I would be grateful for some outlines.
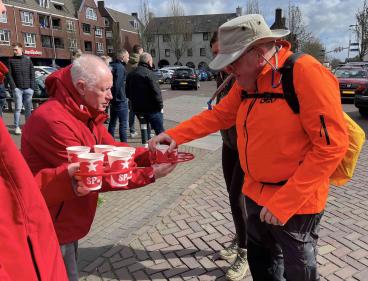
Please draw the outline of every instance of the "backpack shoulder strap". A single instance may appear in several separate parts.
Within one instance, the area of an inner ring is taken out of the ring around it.
[[[304,55],[303,53],[295,53],[291,55],[290,55],[285,62],[282,68],[278,69],[282,75],[282,86],[284,94],[284,97],[286,101],[292,110],[295,114],[299,114],[300,113],[300,109],[299,102],[297,96],[295,92],[293,81],[293,68],[295,63],[298,59],[300,57]]]

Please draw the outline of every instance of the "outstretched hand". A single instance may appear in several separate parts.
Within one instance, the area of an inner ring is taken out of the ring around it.
[[[68,172],[70,177],[73,178],[73,186],[75,194],[80,197],[88,195],[91,191],[91,190],[83,185],[82,181],[82,177],[80,176],[75,175],[75,173],[79,170],[80,164],[81,163],[72,163],[68,165]]]
[[[278,218],[271,213],[266,207],[263,207],[260,213],[260,218],[261,222],[265,222],[269,224],[283,226],[283,225]]]
[[[177,146],[176,142],[167,134],[165,133],[160,133],[159,135],[155,136],[149,140],[148,145],[150,151],[155,151],[158,144],[168,144],[169,146],[168,151],[169,153],[173,151]]]

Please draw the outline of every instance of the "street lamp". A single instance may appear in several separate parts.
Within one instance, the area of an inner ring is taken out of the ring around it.
[[[349,60],[350,56],[350,52],[351,40],[351,31],[353,30],[352,27],[358,28],[356,27],[359,25],[355,24],[351,24],[353,25],[349,25],[349,40],[348,51],[348,55],[347,59]]]

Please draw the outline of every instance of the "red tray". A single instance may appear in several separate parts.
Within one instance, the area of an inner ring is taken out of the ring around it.
[[[155,165],[156,164],[160,164],[169,163],[173,164],[185,162],[193,160],[195,157],[192,153],[184,152],[178,152],[177,157],[174,159],[170,159],[170,158],[164,161],[160,161],[154,160]]]
[[[111,172],[110,167],[104,167],[104,171],[101,173],[82,173],[79,171],[78,171],[74,174],[77,176],[86,176],[90,177],[95,176],[109,176],[117,174],[127,173],[137,168],[137,164],[135,162],[130,168],[121,170],[119,171],[112,171]]]

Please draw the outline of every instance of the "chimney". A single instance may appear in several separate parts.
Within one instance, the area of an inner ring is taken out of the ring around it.
[[[281,23],[282,21],[282,10],[281,8],[277,8],[275,12],[275,22],[277,23]]]
[[[277,8],[275,11],[275,21],[271,27],[270,28],[271,30],[278,29],[287,29],[285,23],[285,19],[286,18],[282,17],[282,10],[281,8]]]
[[[242,16],[242,9],[239,5],[236,9],[236,15],[237,17]]]
[[[137,19],[138,19],[138,13],[137,12],[134,12],[130,14]]]
[[[104,1],[102,0],[100,1],[98,1],[98,8],[100,9],[104,9]]]

